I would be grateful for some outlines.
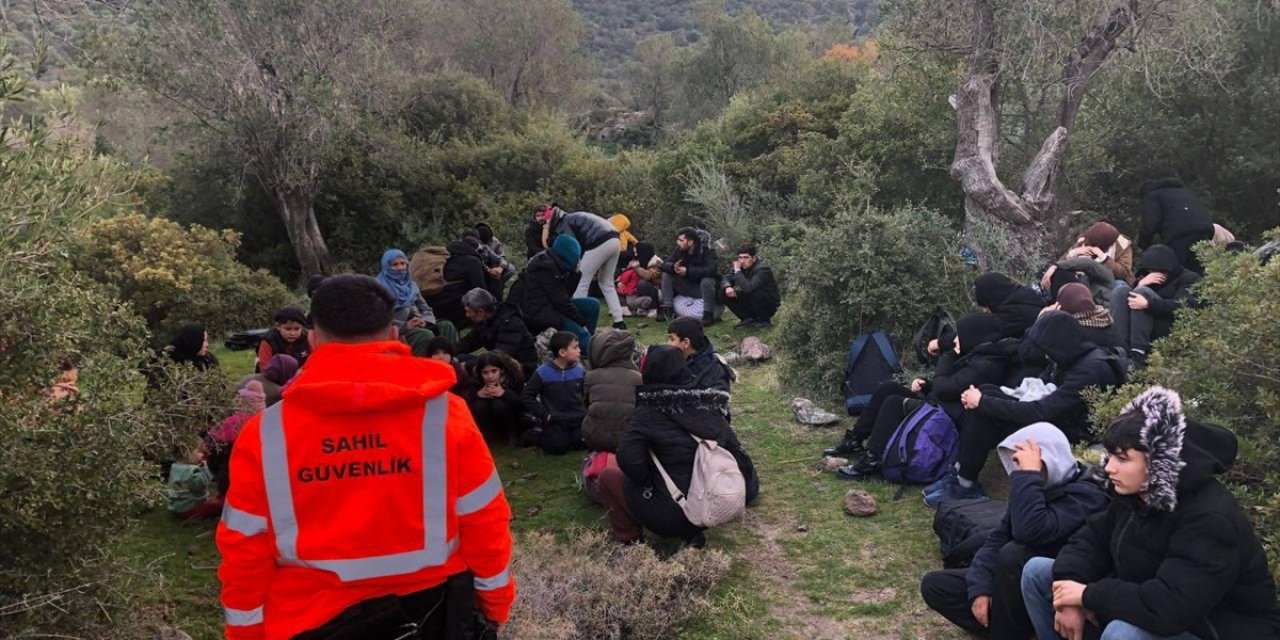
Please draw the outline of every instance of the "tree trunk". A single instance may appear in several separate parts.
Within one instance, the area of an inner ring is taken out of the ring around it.
[[[1063,72],[1063,94],[1055,127],[1025,170],[1020,195],[1005,186],[999,178],[1000,115],[999,110],[999,65],[996,56],[996,28],[993,0],[975,0],[974,46],[966,79],[950,102],[957,112],[958,141],[950,172],[965,192],[966,234],[983,268],[999,267],[1021,271],[1035,267],[1053,230],[1045,224],[1056,203],[1056,181],[1058,169],[1070,141],[1070,135],[1089,82],[1115,48],[1116,41],[1144,12],[1143,0],[1120,0],[1068,55]],[[999,255],[1001,265],[993,265],[993,254]]]
[[[305,274],[328,274],[333,272],[333,262],[316,220],[314,208],[314,201],[311,195],[301,190],[287,187],[276,187],[273,192],[274,202],[284,224],[298,262]]]

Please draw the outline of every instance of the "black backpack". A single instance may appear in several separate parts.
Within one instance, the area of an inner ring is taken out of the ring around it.
[[[928,345],[930,341],[935,340],[943,341],[944,336],[955,335],[955,321],[949,313],[939,306],[916,332],[913,339],[913,344],[916,355],[921,365],[936,364],[937,357],[928,354]]]
[[[879,331],[858,336],[851,345],[844,374],[842,389],[845,399],[845,405],[849,415],[858,415],[869,403],[872,395],[879,385],[890,380],[901,370],[896,352],[888,336],[884,332]]]
[[[980,498],[974,499],[944,501],[938,508],[933,523],[933,528],[939,539],[941,555],[946,569],[966,568],[992,532],[1000,525],[1007,509],[1006,503],[1001,500]]]

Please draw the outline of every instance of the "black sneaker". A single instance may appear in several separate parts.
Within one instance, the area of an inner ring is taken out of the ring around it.
[[[624,331],[628,329],[625,321],[620,321],[613,323],[612,328],[615,329]]]
[[[757,329],[766,329],[771,328],[772,324],[770,320],[756,320],[750,324],[750,328]]]
[[[682,549],[687,548],[702,549],[706,546],[706,539],[703,532],[699,532],[692,537],[682,540],[680,547]]]
[[[840,478],[859,480],[864,479],[870,476],[880,474],[882,468],[882,464],[880,456],[869,450],[865,450],[855,463],[839,467],[836,472]]]
[[[719,321],[712,315],[704,314],[702,318],[701,322],[704,327],[708,327],[714,325]]]
[[[671,312],[670,307],[664,306],[660,306],[657,310],[657,314],[654,320],[658,322],[667,322],[671,317]]]
[[[824,450],[823,454],[826,456],[852,458],[858,457],[866,450],[863,442],[847,436],[839,443],[833,447]]]
[[[757,321],[752,318],[747,318],[742,320],[738,323],[734,325],[734,328],[737,329],[752,328]]]

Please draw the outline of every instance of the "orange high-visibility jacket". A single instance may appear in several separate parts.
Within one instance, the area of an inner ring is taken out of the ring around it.
[[[409,347],[397,342],[321,345],[279,402],[248,422],[236,442],[229,467],[233,481],[217,531],[226,637],[232,640],[282,640],[327,623],[352,604],[390,594],[405,595],[442,584],[449,576],[469,570],[475,575],[477,608],[494,622],[505,623],[516,592],[509,565],[511,556],[510,513],[492,457],[463,400],[446,392],[456,382],[453,368],[438,361],[411,357]]]

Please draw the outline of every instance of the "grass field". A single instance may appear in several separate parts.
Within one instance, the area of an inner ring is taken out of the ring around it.
[[[708,547],[725,550],[734,556],[733,570],[717,591],[713,612],[685,628],[679,637],[694,640],[791,639],[965,638],[925,608],[918,594],[919,577],[940,565],[936,540],[931,529],[932,514],[922,503],[918,491],[908,490],[898,502],[892,499],[898,487],[879,482],[861,483],[878,499],[879,514],[861,520],[842,512],[843,493],[853,485],[815,467],[822,449],[837,439],[849,420],[833,427],[817,429],[796,424],[772,363],[739,369],[740,378],[733,390],[734,425],[760,471],[762,497],[744,521],[708,532]],[[141,599],[149,620],[178,626],[199,640],[221,637],[215,568],[218,560],[210,525],[180,525],[160,511],[143,516],[126,540],[125,551],[137,565],[164,576],[164,589]],[[574,456],[548,457],[530,449],[493,451],[515,516],[512,525],[517,534],[539,530],[566,533],[576,527],[604,529],[603,511],[580,494],[574,473],[580,459]],[[224,371],[235,378],[252,369],[251,353],[218,351]],[[633,317],[629,323],[643,344],[665,342],[665,327],[651,321],[642,329]],[[747,334],[730,329],[732,320],[710,330],[717,347]],[[987,486],[1000,486],[998,465],[988,465]]]

